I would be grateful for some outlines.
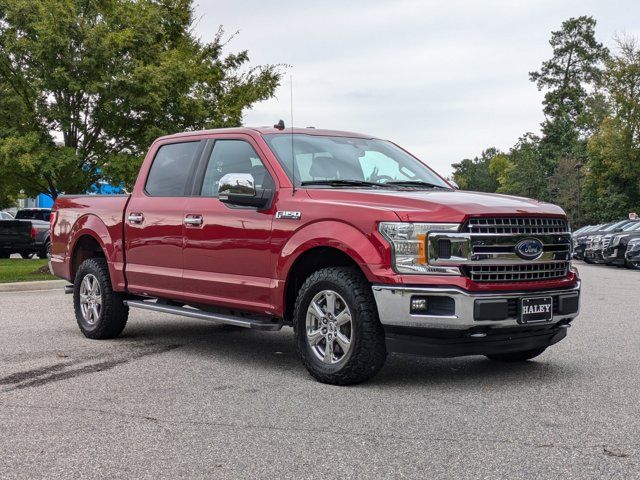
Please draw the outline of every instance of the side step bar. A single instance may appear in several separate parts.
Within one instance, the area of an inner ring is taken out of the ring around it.
[[[125,304],[132,308],[137,308],[159,312],[184,316],[204,320],[220,323],[261,330],[273,331],[277,331],[281,329],[283,325],[282,323],[263,321],[237,316],[208,312],[187,307],[181,307],[169,305],[153,303],[139,300],[125,300]]]

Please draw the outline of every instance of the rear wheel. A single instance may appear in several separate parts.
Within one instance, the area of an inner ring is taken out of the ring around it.
[[[124,305],[124,297],[120,294],[113,291],[106,260],[101,258],[87,259],[81,264],[75,277],[74,286],[74,306],[77,322],[81,331],[86,337],[94,339],[108,339],[116,337],[121,333],[125,326],[128,318],[128,307]]]
[[[24,259],[29,259],[33,258],[34,254],[33,252],[20,252],[20,256]]]
[[[49,259],[51,256],[51,242],[48,240],[45,244],[43,248],[38,254],[39,258],[44,259]]]
[[[355,384],[370,379],[382,368],[387,355],[383,328],[378,318],[375,302],[369,284],[358,270],[345,267],[335,267],[320,270],[314,273],[305,281],[298,294],[294,312],[294,323],[298,351],[305,366],[312,376],[321,382],[339,385]]]
[[[534,358],[538,356],[546,350],[546,346],[541,348],[521,351],[508,353],[499,354],[487,355],[487,359],[488,358],[495,361],[506,362],[521,362],[529,360]]]

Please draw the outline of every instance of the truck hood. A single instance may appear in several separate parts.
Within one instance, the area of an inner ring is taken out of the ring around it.
[[[331,188],[332,189],[307,189],[308,195],[315,200],[337,205],[359,205],[369,208],[379,208],[385,211],[393,210],[402,221],[431,222],[461,222],[469,216],[488,215],[532,215],[565,216],[564,211],[556,205],[526,198],[506,195],[454,190],[405,191]]]

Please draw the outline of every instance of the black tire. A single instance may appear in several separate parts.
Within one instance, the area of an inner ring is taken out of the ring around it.
[[[538,356],[546,350],[546,346],[541,348],[501,354],[485,355],[490,359],[495,361],[504,362],[523,362],[534,358]]]
[[[355,384],[368,380],[378,373],[384,364],[387,354],[383,327],[379,321],[377,309],[370,285],[357,269],[346,267],[333,267],[319,270],[308,277],[298,292],[294,310],[294,327],[298,352],[304,365],[312,376],[320,382],[337,385],[346,385]],[[351,321],[350,334],[352,343],[348,351],[338,363],[332,364],[325,363],[317,357],[307,339],[307,311],[314,296],[325,290],[330,290],[340,295],[351,313]]]
[[[6,259],[10,258],[10,253],[6,252],[0,252],[0,259]]]
[[[33,258],[34,254],[33,252],[19,252],[20,256],[24,259],[29,259]]]
[[[73,296],[76,319],[80,329],[87,338],[96,339],[109,339],[117,337],[124,330],[128,317],[129,309],[124,303],[124,298],[122,294],[113,291],[106,260],[102,258],[94,258],[83,261],[75,275]],[[80,301],[81,285],[87,275],[91,275],[97,280],[100,290],[101,306],[97,320],[91,323],[83,316]]]
[[[41,259],[49,259],[51,256],[51,243],[48,239],[42,250],[38,253],[38,257]]]
[[[584,260],[585,263],[590,264],[595,264],[595,262],[589,258],[585,257]]]
[[[628,268],[634,270],[640,270],[640,262],[635,262],[625,261],[625,265],[627,269]]]

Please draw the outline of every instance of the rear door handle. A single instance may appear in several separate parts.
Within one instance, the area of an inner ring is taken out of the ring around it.
[[[184,220],[184,224],[187,226],[195,227],[199,227],[203,225],[203,219],[202,215],[188,214],[190,215],[185,216]]]
[[[128,219],[129,223],[134,224],[140,224],[142,223],[144,219],[144,215],[141,213],[133,213],[133,212],[128,215]]]

